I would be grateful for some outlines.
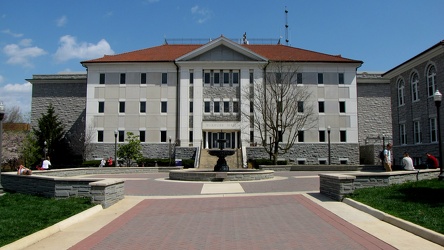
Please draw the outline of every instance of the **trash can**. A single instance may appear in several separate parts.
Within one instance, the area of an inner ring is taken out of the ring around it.
[[[182,166],[182,159],[175,159],[175,166]]]

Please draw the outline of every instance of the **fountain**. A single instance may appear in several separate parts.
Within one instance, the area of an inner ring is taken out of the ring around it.
[[[235,154],[236,150],[234,149],[224,149],[225,139],[218,139],[219,145],[219,149],[209,149],[208,152],[210,155],[218,157],[217,163],[214,167],[214,171],[210,170],[192,169],[170,170],[169,175],[170,180],[191,181],[253,181],[269,179],[274,179],[274,171],[272,170],[243,169],[230,170],[225,157]]]
[[[218,158],[217,163],[214,168],[215,173],[216,172],[227,172],[229,171],[229,167],[225,158],[226,157],[234,154],[236,150],[230,149],[224,149],[224,145],[227,141],[224,139],[218,139],[217,141],[219,144],[219,149],[212,149],[208,150],[208,153],[213,156],[217,156]]]

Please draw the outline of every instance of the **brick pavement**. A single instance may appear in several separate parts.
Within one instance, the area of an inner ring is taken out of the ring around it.
[[[395,249],[395,248],[354,226],[300,194],[293,195],[283,195],[207,198],[167,199],[146,199],[103,228],[72,247],[71,249]]]
[[[125,195],[136,195],[153,196],[142,201],[101,229],[75,245],[70,249],[248,249],[396,249],[388,244],[367,233],[300,194],[282,195],[288,192],[311,191],[320,189],[317,174],[291,173],[277,173],[278,181],[240,182],[245,193],[259,196],[213,197],[200,194],[204,183],[166,181],[167,174],[147,174],[111,176],[115,178],[125,178]],[[171,196],[167,199],[154,199],[155,196]],[[281,195],[274,195],[278,191]]]

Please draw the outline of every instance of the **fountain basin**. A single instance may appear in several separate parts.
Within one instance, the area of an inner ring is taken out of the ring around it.
[[[232,170],[224,172],[221,172],[209,170],[187,169],[181,170],[169,170],[169,176],[170,180],[193,181],[208,181],[212,182],[219,181],[250,181],[271,179],[274,178],[274,170],[262,170],[248,169]]]

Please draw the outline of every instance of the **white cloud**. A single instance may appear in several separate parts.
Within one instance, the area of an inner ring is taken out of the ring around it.
[[[5,108],[20,107],[21,111],[25,114],[29,113],[31,110],[31,100],[32,84],[28,82],[20,84],[8,84],[1,88],[0,89],[0,102],[4,102]]]
[[[60,18],[56,20],[56,23],[57,27],[62,27],[66,25],[67,21],[68,21],[66,16],[64,16],[60,17]]]
[[[47,52],[40,48],[35,46],[33,47],[29,47],[33,44],[31,39],[24,39],[18,43],[20,44],[9,44],[4,47],[3,51],[9,58],[7,61],[8,64],[15,64],[20,65],[26,67],[31,67],[33,66],[29,59],[44,55],[47,53]]]
[[[54,57],[58,62],[63,62],[72,59],[89,59],[101,57],[106,54],[110,55],[114,53],[107,41],[103,39],[96,44],[88,43],[85,42],[77,43],[76,38],[69,35],[67,35],[60,38],[60,45],[55,54]]]
[[[14,33],[10,30],[8,29],[4,29],[6,30],[2,30],[2,33],[10,35],[14,37],[21,37],[24,35],[20,33]]]
[[[202,8],[197,5],[196,5],[191,8],[191,13],[196,16],[194,17],[196,18],[198,23],[203,23],[210,19],[212,16],[212,11],[206,8]]]

